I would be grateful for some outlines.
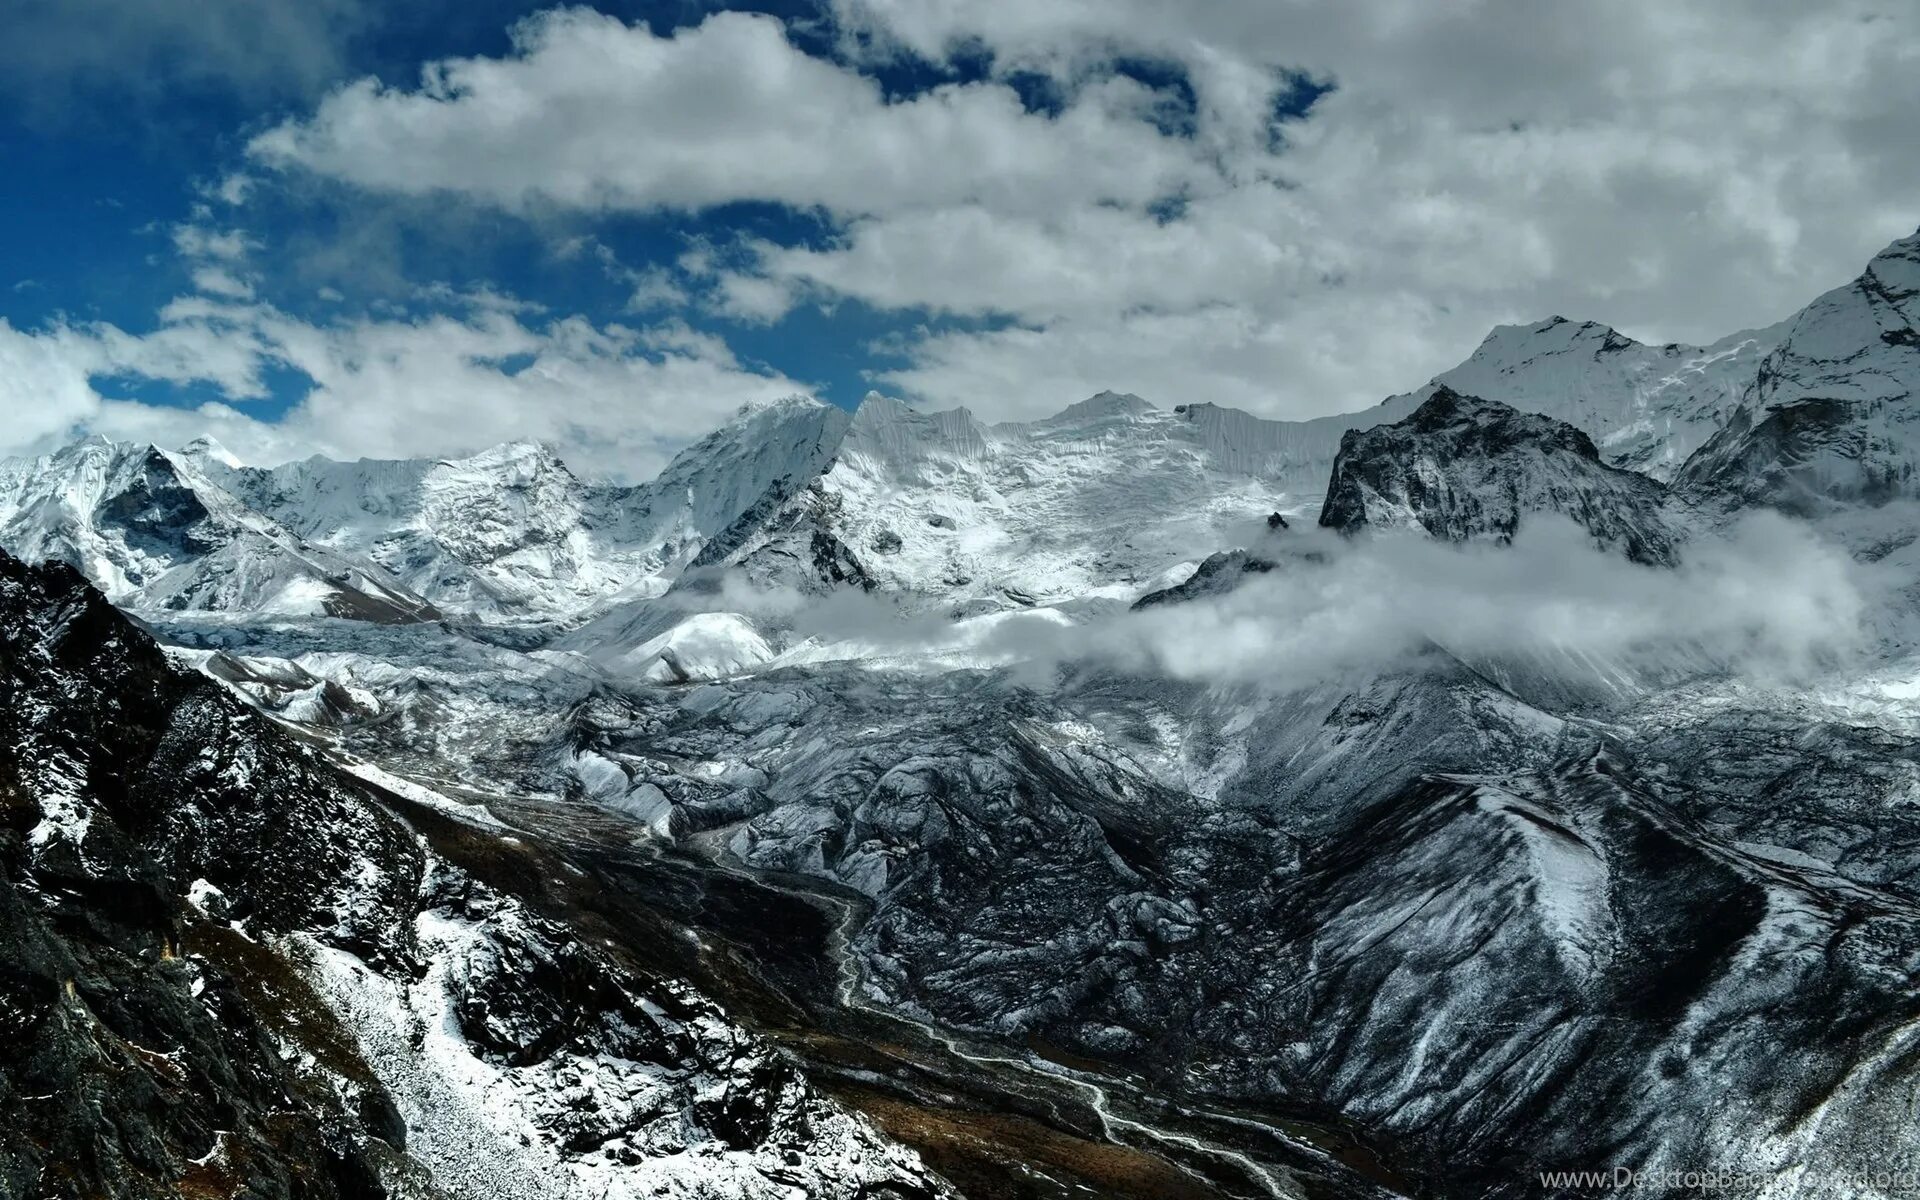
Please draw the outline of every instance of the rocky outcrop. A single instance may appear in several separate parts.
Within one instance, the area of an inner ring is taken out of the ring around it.
[[[1667,515],[1665,489],[1648,477],[1604,465],[1590,436],[1563,422],[1441,388],[1410,416],[1398,423],[1346,434],[1335,462],[1319,524],[1348,535],[1368,530],[1418,530],[1448,541],[1509,541],[1529,515],[1556,514],[1573,520],[1601,544],[1637,562],[1666,565],[1676,562],[1681,535]]]
[[[1236,549],[1210,555],[1200,563],[1192,575],[1179,584],[1147,593],[1134,602],[1133,609],[1140,610],[1224,594],[1237,588],[1246,576],[1267,574],[1277,566],[1274,560],[1258,556],[1244,549]]]
[[[394,970],[413,960],[408,922],[421,853],[399,823],[339,787],[318,764],[205,682],[175,673],[160,651],[66,566],[30,569],[0,555],[0,962],[0,1011],[9,1030],[0,1047],[0,1194],[136,1197],[193,1194],[325,1197],[406,1194],[418,1172],[404,1161],[405,1123],[344,1032],[303,982],[258,939],[304,927]],[[299,1043],[315,1057],[311,1068],[281,1050]]]

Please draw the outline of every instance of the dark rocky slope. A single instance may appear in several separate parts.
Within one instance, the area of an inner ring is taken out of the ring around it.
[[[1676,560],[1680,536],[1665,514],[1665,487],[1645,476],[1605,465],[1590,437],[1567,423],[1440,388],[1417,411],[1398,423],[1345,433],[1332,472],[1319,524],[1348,534],[1367,529],[1416,529],[1449,541],[1510,540],[1527,515],[1553,513],[1572,519],[1601,544],[1618,549],[1639,563],[1668,564]]]
[[[208,680],[173,669],[160,649],[66,566],[29,568],[0,555],[0,1029],[0,1197],[561,1196],[616,1194],[785,1196],[796,1185],[822,1196],[933,1197],[944,1189],[904,1154],[818,1097],[788,1060],[737,1027],[687,986],[644,972],[629,953],[598,948],[436,855],[389,806],[398,801],[343,775]]]

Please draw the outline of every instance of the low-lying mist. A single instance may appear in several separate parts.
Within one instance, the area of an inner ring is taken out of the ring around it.
[[[1412,535],[1381,535],[1349,540],[1314,528],[1269,537],[1254,550],[1277,564],[1270,572],[1246,574],[1226,593],[1141,609],[1024,610],[958,620],[945,613],[911,612],[895,598],[842,591],[824,597],[730,586],[700,598],[700,609],[733,611],[785,632],[789,662],[852,659],[1014,667],[1023,681],[1037,682],[1064,665],[1086,665],[1184,680],[1305,686],[1336,676],[1409,668],[1435,645],[1468,660],[1557,659],[1603,671],[1607,664],[1669,655],[1699,667],[1774,682],[1798,680],[1842,664],[1861,650],[1877,580],[1842,549],[1803,524],[1763,512],[1689,545],[1679,568],[1642,566],[1594,545],[1585,531],[1564,518],[1532,517],[1509,545],[1454,545]]]

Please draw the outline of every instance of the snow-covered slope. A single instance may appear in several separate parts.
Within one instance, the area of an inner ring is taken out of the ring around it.
[[[1642,471],[1665,482],[1734,410],[1763,358],[1784,334],[1785,324],[1731,335],[1705,347],[1643,344],[1593,322],[1575,323],[1556,317],[1535,326],[1498,326],[1467,361],[1437,377],[1434,384],[1561,420],[1590,435],[1607,464]]]
[[[801,396],[741,409],[729,423],[678,454],[657,479],[635,490],[637,505],[625,517],[665,544],[682,548],[690,558],[699,545],[727,528],[773,488],[799,489],[826,467],[842,442],[851,418],[844,410]]]
[[[351,777],[205,679],[172,666],[163,650],[66,566],[31,567],[0,557],[0,974],[0,1194],[97,1197],[236,1196],[434,1200],[785,1200],[793,1196],[942,1200],[953,1193],[911,1154],[824,1096],[789,1058],[665,967],[654,927],[610,921],[587,936],[543,915],[579,904],[587,869],[531,851],[483,813],[407,785],[391,792]]]
[[[854,415],[837,455],[816,486],[764,515],[768,528],[790,528],[802,517],[809,532],[829,535],[855,558],[861,579],[883,590],[928,596],[964,611],[983,611],[1073,600],[1129,599],[1166,567],[1240,538],[1277,510],[1298,511],[1316,496],[1292,490],[1286,425],[1205,407],[1167,411],[1135,397],[1104,393],[1042,421],[984,426],[963,409],[928,414],[871,394]],[[759,547],[752,537],[740,538],[743,552]]]
[[[436,617],[431,604],[379,567],[306,541],[271,518],[248,508],[201,472],[205,458],[90,437],[47,457],[0,463],[0,546],[29,561],[55,559],[77,567],[118,603],[135,608],[307,616],[334,615],[393,623]]]
[[[1666,481],[1736,408],[1764,357],[1784,335],[1786,324],[1733,334],[1705,347],[1642,344],[1600,323],[1571,321],[1556,316],[1538,324],[1496,326],[1469,358],[1415,391],[1391,397],[1371,409],[1297,422],[1263,422],[1237,411],[1196,404],[1190,408],[1228,446],[1246,441],[1251,430],[1260,429],[1296,490],[1321,489],[1345,432],[1403,420],[1442,387],[1562,420],[1592,437],[1606,462]]]
[[[592,495],[545,446],[509,443],[467,459],[335,462],[316,457],[267,470],[244,468],[209,472],[242,501],[312,542],[376,564],[449,610],[485,613],[548,610],[620,588],[656,565],[638,550],[608,545],[591,531]]]
[[[1766,505],[1811,515],[1850,505],[1874,505],[1920,494],[1920,401],[1920,233],[1889,245],[1853,282],[1824,294],[1793,318],[1780,345],[1764,359],[1739,409],[1724,428],[1688,462],[1677,481],[1684,492],[1704,502],[1727,506]]]
[[[89,438],[43,459],[0,461],[0,545],[31,560],[57,558],[75,564],[119,602],[135,609],[190,608],[246,615],[320,613],[394,619],[387,612],[525,621],[564,619],[633,596],[661,593],[709,539],[724,530],[770,488],[812,480],[829,461],[850,418],[842,411],[805,398],[743,408],[728,425],[683,451],[657,480],[637,488],[596,485],[577,479],[547,446],[512,442],[464,459],[337,462],[317,457],[268,469],[239,466],[214,440],[202,438],[178,452]]]
[[[633,488],[589,485],[574,476],[548,446],[509,443],[465,459],[338,462],[316,458],[269,469],[209,470],[234,494],[312,542],[379,565],[445,610],[484,616],[563,617],[632,593],[656,593],[711,538],[781,479],[810,479],[831,453],[848,418],[842,410],[799,397],[742,409],[729,423],[679,454],[656,481]]]

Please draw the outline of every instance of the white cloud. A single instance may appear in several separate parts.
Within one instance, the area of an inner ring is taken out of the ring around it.
[[[527,437],[549,441],[578,469],[621,478],[650,478],[680,446],[710,429],[741,404],[806,390],[792,379],[743,367],[720,340],[676,324],[648,329],[595,325],[577,316],[538,323],[484,295],[459,312],[416,318],[363,319],[320,325],[298,320],[269,306],[200,296],[171,303],[154,332],[135,336],[108,325],[60,326],[29,333],[0,324],[0,401],[14,417],[0,431],[0,453],[38,452],[82,430],[175,445],[210,431],[246,461],[267,463],[318,452],[344,458],[451,454]],[[149,404],[113,394],[119,376],[211,385],[230,401],[189,409]],[[266,396],[262,373],[269,368],[291,369],[312,379],[309,395],[275,421],[246,413],[243,402]]]
[[[173,239],[176,251],[188,259],[210,259],[233,264],[243,259],[258,244],[241,230],[214,230],[199,224],[183,223],[173,229]]]
[[[0,427],[0,437],[21,449],[62,433],[97,410],[97,400],[80,360],[86,359],[85,351],[66,330],[57,330],[42,336],[20,331],[0,317],[0,406],[9,416]],[[0,444],[0,453],[9,448]]]
[[[1011,88],[997,82],[943,86],[911,99],[890,102],[873,79],[796,50],[773,18],[725,11],[665,38],[586,9],[560,9],[519,24],[511,57],[454,59],[428,67],[420,88],[405,92],[366,79],[332,93],[307,121],[288,122],[253,139],[249,152],[264,165],[305,168],[370,188],[405,193],[459,192],[518,209],[551,204],[590,209],[698,209],[743,199],[856,213],[979,199],[1004,209],[1038,211],[1069,202],[1152,200],[1191,175],[1196,155],[1139,118],[1142,88],[1120,80],[1084,90],[1058,117],[1029,114]]]
[[[242,172],[235,172],[226,175],[217,184],[210,186],[210,195],[229,206],[237,206],[243,204],[252,192],[256,182],[252,177]]]
[[[1843,549],[1775,513],[1759,513],[1689,546],[1678,569],[1625,565],[1572,522],[1553,516],[1530,517],[1508,547],[1451,545],[1421,536],[1386,535],[1343,546],[1331,535],[1310,534],[1323,543],[1324,565],[1294,560],[1216,600],[1153,608],[1055,635],[1038,648],[1057,657],[1093,657],[1184,679],[1299,684],[1408,664],[1432,643],[1475,664],[1498,660],[1631,678],[1639,672],[1710,663],[1763,680],[1803,679],[1864,650],[1868,585]]]
[[[922,397],[967,397],[969,407],[984,420],[1015,419],[1058,410],[1060,397],[1085,396],[1101,390],[1133,392],[1167,407],[1180,403],[1211,402],[1258,412],[1273,412],[1277,398],[1299,397],[1299,411],[1282,410],[1280,415],[1309,415],[1338,410],[1348,395],[1373,396],[1376,379],[1424,379],[1432,360],[1454,361],[1464,356],[1455,346],[1477,324],[1438,313],[1421,297],[1404,294],[1328,295],[1289,319],[1266,318],[1248,307],[1222,304],[1173,312],[1142,312],[1057,319],[1039,328],[1018,325],[983,331],[917,332],[901,348],[911,363],[879,373],[885,384]]]
[[[930,399],[1010,416],[1053,408],[1105,385],[1172,401],[1215,399],[1289,417],[1362,406],[1453,366],[1493,324],[1561,314],[1608,321],[1639,337],[1701,341],[1783,317],[1920,221],[1920,16],[1862,5],[1643,0],[1579,9],[1512,0],[1295,5],[1247,0],[1176,6],[1151,0],[838,0],[835,12],[853,57],[991,55],[996,78],[891,101],[860,71],[800,52],[772,19],[724,13],[667,38],[579,9],[547,14],[522,26],[511,55],[440,63],[413,91],[356,83],[252,143],[256,159],[396,192],[447,190],[512,209],[701,209],[748,199],[831,213],[840,236],[812,249],[758,242],[716,264],[687,264],[711,309],[740,320],[774,321],[794,304],[852,298],[887,310],[1011,318],[1014,328],[907,338],[908,366],[879,378]],[[1192,86],[1192,138],[1163,135],[1153,119],[1169,100],[1105,69],[1119,55],[1173,64]],[[1052,76],[1065,102],[1057,117],[1026,112],[1003,81],[1018,69]],[[1337,84],[1302,120],[1271,123],[1292,71]]]
[[[248,300],[253,297],[254,291],[251,285],[223,267],[206,266],[193,269],[191,276],[195,288],[200,292],[232,299]]]
[[[806,652],[820,658],[939,654],[1014,666],[1042,687],[1062,664],[1092,662],[1136,674],[1294,690],[1368,675],[1446,666],[1433,647],[1471,665],[1558,674],[1566,681],[1590,680],[1616,692],[1638,677],[1650,685],[1672,681],[1673,674],[1722,669],[1762,683],[1802,682],[1873,651],[1868,623],[1910,607],[1896,596],[1902,581],[1860,564],[1806,524],[1763,511],[1689,544],[1677,568],[1628,564],[1572,521],[1546,513],[1528,517],[1510,545],[1455,544],[1401,531],[1349,539],[1314,527],[1295,528],[1273,551],[1279,566],[1221,594],[1138,610],[1068,616],[1046,608],[961,620],[900,607],[898,598],[843,590],[823,597],[726,580],[717,592],[677,598],[693,609],[741,613],[816,641]]]

